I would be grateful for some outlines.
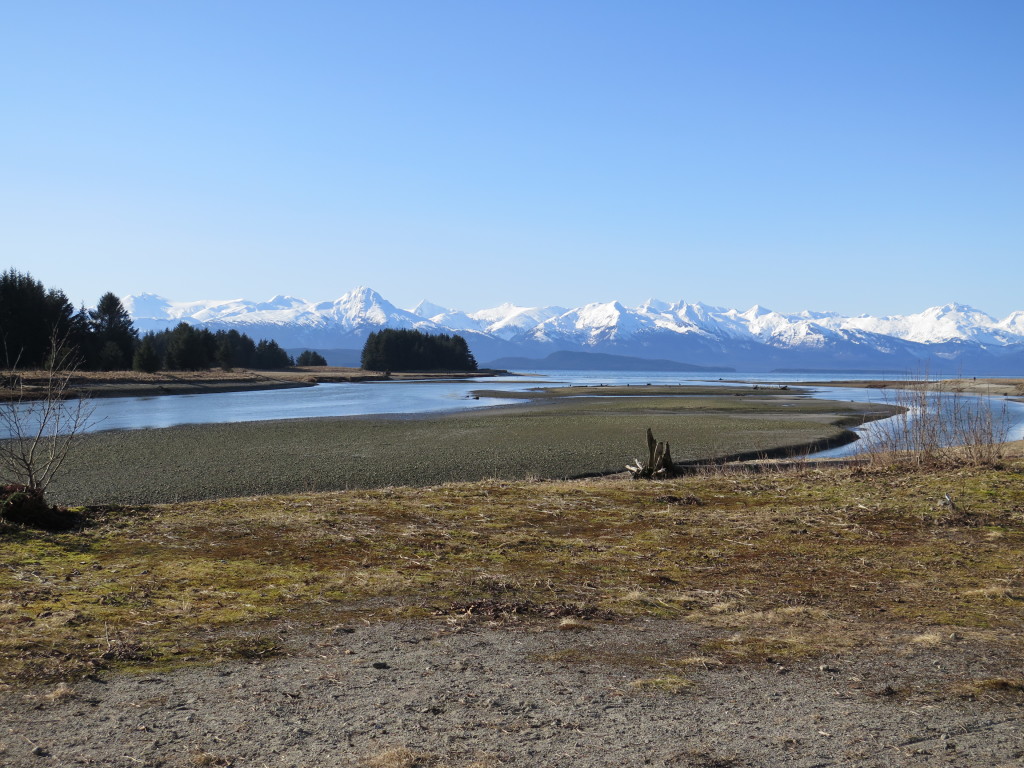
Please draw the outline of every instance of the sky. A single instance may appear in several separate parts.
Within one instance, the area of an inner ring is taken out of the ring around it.
[[[576,306],[598,301],[686,300],[742,309],[758,304],[783,312],[830,310],[850,314],[905,314],[957,300],[999,317],[1024,307],[1024,8],[1020,0],[796,0],[409,0],[337,1],[186,0],[164,3],[7,0],[0,27],[0,268],[13,267],[91,307],[106,290],[122,296],[150,291],[174,300],[290,296],[327,301],[364,284],[402,307],[424,300],[468,311],[501,304]]]

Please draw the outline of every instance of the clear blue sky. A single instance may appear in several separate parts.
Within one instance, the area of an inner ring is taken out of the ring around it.
[[[281,292],[313,300],[332,299],[358,285],[369,285],[402,307],[424,299],[470,311],[509,300],[528,305],[683,299],[745,309],[756,302],[786,312],[809,308],[873,314],[907,313],[957,299],[1001,317],[1024,304],[1024,2],[919,0],[782,1],[472,0],[73,2],[8,0],[0,21],[0,268],[14,266],[90,305],[103,293],[155,292],[173,299],[268,297]]]

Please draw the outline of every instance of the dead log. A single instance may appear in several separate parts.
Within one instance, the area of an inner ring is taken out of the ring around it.
[[[654,438],[651,428],[647,428],[648,458],[646,463],[641,463],[638,459],[634,459],[634,463],[625,467],[631,474],[633,478],[643,479],[675,477],[681,474],[681,469],[675,465],[672,459],[669,444],[665,442],[659,442]]]

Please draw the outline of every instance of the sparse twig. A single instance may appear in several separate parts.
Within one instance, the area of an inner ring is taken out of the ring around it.
[[[55,334],[51,336],[50,366],[44,371],[41,383],[31,386],[17,368],[18,361],[9,369],[3,372],[4,379],[10,388],[8,397],[0,405],[0,475],[4,480],[22,485],[40,494],[44,492],[64,463],[76,438],[87,429],[93,413],[93,407],[87,399],[73,396],[70,384],[77,367],[73,349]]]

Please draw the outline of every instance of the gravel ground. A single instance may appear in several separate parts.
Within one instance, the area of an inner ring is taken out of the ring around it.
[[[0,693],[0,762],[9,768],[56,766],[358,766],[408,768],[415,766],[690,766],[698,768],[741,768],[767,766],[1012,766],[1024,761],[1024,701],[1019,693],[966,700],[950,693],[950,687],[966,678],[988,678],[1019,667],[1020,661],[965,643],[949,650],[908,653],[865,649],[785,667],[772,662],[739,666],[691,665],[684,673],[693,686],[673,692],[636,683],[666,673],[654,659],[688,658],[708,633],[682,621],[656,620],[626,624],[597,624],[591,630],[560,631],[557,624],[506,626],[460,624],[441,619],[397,624],[326,627],[311,634],[279,632],[290,653],[258,662],[233,661],[142,676],[101,673],[70,688]]]
[[[80,438],[47,495],[52,502],[66,505],[155,503],[249,495],[417,485],[489,479],[565,478],[622,471],[632,459],[646,452],[645,428],[651,426],[659,440],[669,440],[676,461],[707,459],[745,452],[814,445],[847,434],[830,422],[873,406],[767,396],[761,401],[720,398],[637,398],[579,399],[420,417],[357,417],[198,425],[89,434]]]

